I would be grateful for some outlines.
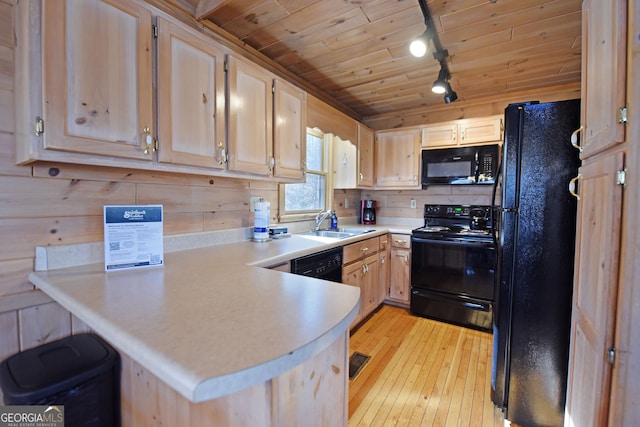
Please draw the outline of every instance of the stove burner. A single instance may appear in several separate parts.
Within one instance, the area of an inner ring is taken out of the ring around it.
[[[430,232],[436,232],[449,231],[450,229],[449,227],[443,226],[431,225],[433,226],[425,226],[419,229],[419,231]]]

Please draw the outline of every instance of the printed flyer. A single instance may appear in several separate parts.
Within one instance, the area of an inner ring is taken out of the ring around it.
[[[155,266],[163,265],[163,205],[137,205],[129,206],[115,205],[113,206],[104,206],[104,237],[105,271]]]

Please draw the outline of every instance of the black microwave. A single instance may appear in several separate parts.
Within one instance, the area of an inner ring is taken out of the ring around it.
[[[490,145],[426,150],[422,150],[422,186],[449,184],[494,184],[499,161],[499,144]]]

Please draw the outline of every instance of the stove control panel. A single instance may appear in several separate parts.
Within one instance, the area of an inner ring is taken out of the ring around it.
[[[426,204],[424,207],[424,217],[441,218],[460,218],[469,219],[472,217],[479,217],[488,218],[490,213],[490,206],[457,205],[430,205]]]

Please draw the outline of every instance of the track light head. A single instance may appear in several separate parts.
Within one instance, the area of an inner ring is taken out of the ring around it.
[[[427,50],[429,39],[428,31],[426,31],[415,39],[411,43],[409,48],[412,55],[416,57],[421,57],[425,55]]]
[[[450,87],[448,83],[449,74],[445,67],[441,65],[441,68],[436,81],[434,81],[432,88],[432,92],[438,94],[442,94],[446,92]]]

